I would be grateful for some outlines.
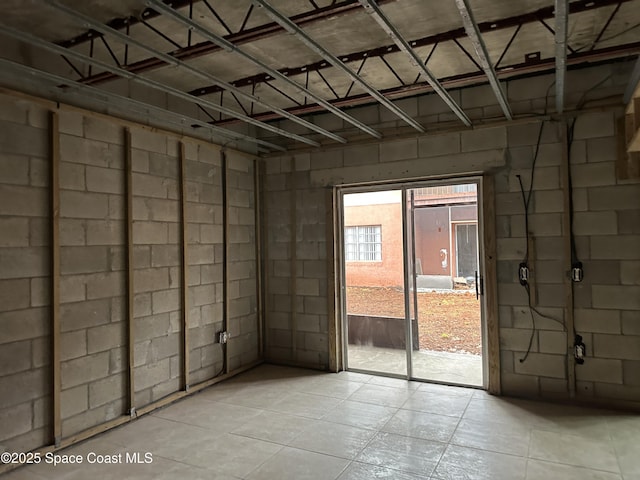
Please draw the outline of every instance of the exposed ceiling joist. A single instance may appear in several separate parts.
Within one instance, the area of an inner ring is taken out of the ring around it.
[[[568,0],[555,0],[555,48],[556,70],[556,82],[555,86],[556,94],[555,100],[557,113],[563,113],[564,109],[565,78],[566,73],[568,22]]]
[[[473,45],[481,65],[486,75],[506,118],[510,120],[513,118],[510,106],[497,77],[488,52],[477,23],[474,18],[473,13],[469,4],[468,0],[455,0],[457,6],[463,21],[465,30]]]
[[[0,33],[4,34],[30,45],[61,55],[66,55],[86,64],[107,70],[121,77],[147,86],[182,99],[220,112],[273,133],[304,143],[314,146],[319,146],[319,143],[296,134],[291,133],[271,125],[241,114],[227,108],[183,92],[177,89],[110,65],[80,53],[74,50],[70,50],[32,35],[0,24]]]
[[[326,137],[342,143],[346,143],[345,139],[322,128],[296,116],[280,108],[266,102],[208,73],[145,44],[119,31],[95,21],[90,17],[70,8],[56,0],[47,0],[50,5],[89,27],[102,33],[111,35],[126,44],[130,44],[142,49],[168,63],[172,63],[177,66],[193,74],[206,79],[248,100],[280,114],[285,118],[316,132]],[[238,114],[232,111],[231,116],[238,118]]]
[[[169,16],[178,22],[196,32],[213,43],[226,50],[237,54],[243,58],[264,70],[267,74],[284,82],[313,99],[325,108],[344,120],[360,129],[362,131],[376,138],[381,138],[381,134],[353,117],[343,112],[338,108],[332,105],[327,101],[304,86],[299,84],[285,75],[270,67],[264,62],[254,56],[249,54],[224,38],[214,34],[197,23],[168,6],[159,0],[150,0],[150,4],[157,10]]]
[[[365,9],[391,38],[399,49],[407,54],[410,58],[412,63],[418,68],[429,84],[433,89],[466,126],[471,126],[471,122],[467,115],[463,111],[426,66],[422,59],[418,56],[416,52],[392,23],[380,8],[374,0],[359,0]]]
[[[424,132],[425,128],[385,97],[380,92],[367,82],[338,58],[323,47],[310,37],[294,23],[264,0],[252,0],[254,4],[262,8],[267,15],[293,35],[310,49],[319,55],[335,67],[343,72],[353,81],[359,85],[381,104],[408,124],[420,132]]]
[[[640,55],[640,42],[626,45],[609,47],[571,54],[567,55],[567,66],[578,65],[586,63],[598,62]],[[507,79],[519,76],[537,74],[552,71],[555,67],[555,57],[531,61],[499,69],[496,73],[499,79]],[[380,92],[390,99],[398,99],[432,92],[432,87],[426,82],[390,88]],[[473,72],[454,76],[441,80],[441,84],[446,88],[459,88],[486,82],[486,75],[482,72]],[[330,101],[334,104],[343,107],[351,107],[366,104],[370,99],[369,95],[361,94]],[[313,104],[293,107],[288,110],[299,115],[322,112],[323,108]],[[253,117],[265,121],[279,118],[272,112],[264,112]],[[225,120],[213,123],[217,125],[232,123],[234,120]]]

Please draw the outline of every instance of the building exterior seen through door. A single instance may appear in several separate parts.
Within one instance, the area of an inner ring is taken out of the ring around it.
[[[478,180],[464,182],[404,184],[395,188],[341,189],[341,241],[342,313],[345,343],[345,364],[348,369],[459,385],[484,386],[483,363],[483,322],[479,288],[481,275],[478,215]]]

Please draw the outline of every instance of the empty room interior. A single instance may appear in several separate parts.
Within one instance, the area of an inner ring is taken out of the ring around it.
[[[0,14],[0,480],[74,479],[363,480],[373,479],[640,480],[640,0],[4,0]]]

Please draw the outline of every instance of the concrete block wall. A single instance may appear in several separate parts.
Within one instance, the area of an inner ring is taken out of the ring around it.
[[[525,123],[502,124],[497,127],[430,133],[351,146],[335,147],[266,159],[266,201],[268,232],[268,264],[267,355],[271,359],[328,368],[326,247],[326,204],[321,198],[329,186],[354,183],[388,181],[446,175],[490,173],[496,184],[496,221],[499,315],[502,389],[507,394],[531,396],[567,396],[569,388],[567,370],[567,333],[564,328],[566,308],[563,283],[570,264],[563,251],[563,217],[565,213],[560,178],[563,151],[561,123],[546,121],[542,130],[531,203],[529,228],[533,241],[535,303],[540,312],[556,320],[536,316],[536,330],[528,360],[520,362],[527,348],[532,325],[526,292],[518,283],[517,269],[525,254],[524,212],[517,174],[527,189],[541,123],[533,119]],[[570,154],[573,181],[574,230],[578,257],[584,264],[585,280],[574,288],[576,331],[584,337],[588,357],[584,365],[576,367],[577,396],[606,401],[640,401],[637,372],[640,339],[638,279],[640,184],[615,179],[615,118],[621,114],[621,105],[578,115]],[[568,109],[573,108],[586,92],[588,101],[623,94],[632,64],[618,63],[568,72]],[[509,81],[505,86],[515,113],[544,113],[546,104],[553,105],[553,98],[545,99],[553,75]],[[465,111],[476,118],[490,119],[499,115],[494,96],[483,86],[453,92]],[[411,100],[417,103],[418,118],[425,126],[437,121],[451,128],[450,115],[439,99],[431,95]],[[378,106],[352,110],[380,123],[380,111]],[[318,261],[315,282],[304,269],[304,261]],[[396,121],[397,132],[409,134],[400,122]],[[295,226],[291,209],[295,198]]]
[[[51,422],[47,414],[50,407],[51,376],[50,353],[50,301],[47,277],[50,273],[49,231],[48,144],[48,124],[47,111],[36,105],[0,96],[0,426],[0,445],[10,445],[14,451],[24,451],[45,444],[48,438]]]
[[[125,228],[125,199],[124,130],[100,119],[84,117],[79,113],[65,112],[60,117],[60,295],[61,399],[62,435],[65,437],[123,414],[127,408],[125,371],[126,367],[126,266],[124,262]]]
[[[59,113],[60,166],[59,171],[60,205],[60,349],[62,438],[68,437],[128,413],[128,353],[125,125],[131,130],[133,221],[134,360],[135,408],[144,407],[183,388],[182,267],[179,142],[184,142],[186,157],[186,212],[190,316],[190,386],[211,379],[223,371],[224,350],[217,342],[217,332],[223,328],[225,314],[223,288],[224,239],[222,170],[218,146],[71,108],[2,93],[0,97],[0,319],[0,450],[25,451],[53,443],[51,342],[52,329],[50,293],[52,288],[50,115],[53,110]],[[255,254],[254,159],[228,149],[230,224],[228,233],[230,314],[226,327],[232,334],[228,372],[259,359]]]
[[[135,325],[134,380],[137,409],[180,389],[180,365],[182,337],[181,294],[182,283],[181,264],[181,214],[179,198],[179,153],[177,140],[162,134],[133,129],[131,133],[133,181],[133,239],[135,255],[134,278]]]
[[[231,151],[226,154],[228,170],[227,178],[228,240],[228,321],[227,327],[230,337],[228,345],[229,366],[231,370],[258,360],[260,351],[258,321],[255,216],[254,161],[246,156]]]
[[[223,269],[224,255],[223,232],[224,225],[223,218],[222,169],[219,149],[206,147],[201,145],[188,145],[186,152],[186,170],[187,188],[185,193],[187,202],[188,263],[190,327],[190,383],[196,383],[215,376],[222,371],[224,353],[221,345],[215,343],[216,333],[223,330]]]

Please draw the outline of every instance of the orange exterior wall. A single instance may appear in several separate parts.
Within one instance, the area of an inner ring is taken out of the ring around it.
[[[404,283],[403,278],[403,252],[402,229],[402,218],[401,203],[384,204],[357,206],[349,206],[344,208],[344,226],[353,226],[381,225],[382,261],[378,262],[361,262],[349,261],[345,263],[346,285],[351,286],[392,286],[402,287]]]

